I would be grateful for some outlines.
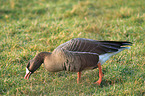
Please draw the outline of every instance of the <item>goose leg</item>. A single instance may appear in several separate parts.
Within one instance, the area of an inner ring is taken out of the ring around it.
[[[94,83],[100,85],[102,80],[102,78],[104,75],[102,72],[101,63],[98,63],[99,73],[99,80],[96,82]]]
[[[77,83],[79,83],[81,78],[81,72],[76,73],[78,74],[77,81]]]

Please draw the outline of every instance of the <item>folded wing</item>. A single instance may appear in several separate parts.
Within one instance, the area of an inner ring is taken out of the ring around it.
[[[99,55],[107,53],[116,52],[120,49],[123,48],[129,48],[124,46],[129,45],[131,45],[131,43],[126,41],[100,41],[88,39],[80,38],[74,38],[76,39],[71,39],[71,40],[59,46],[58,48],[62,48],[69,51],[76,52],[86,52],[95,53]]]

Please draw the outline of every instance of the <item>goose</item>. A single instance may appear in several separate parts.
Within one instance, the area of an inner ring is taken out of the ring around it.
[[[107,61],[110,57],[124,50],[124,49],[128,49],[131,48],[126,46],[132,45],[132,43],[127,41],[99,41],[90,39],[80,38],[74,38],[60,45],[50,53],[51,52],[41,52],[36,55],[33,59],[29,61],[26,67],[26,74],[24,78],[25,79],[29,79],[30,75],[36,71],[41,65],[43,62],[45,69],[51,72],[66,71],[77,72],[77,83],[79,83],[81,78],[81,72],[84,70],[90,69],[94,69],[98,68],[99,70],[99,80],[94,83],[100,85],[102,80],[103,75],[104,76],[101,65]]]

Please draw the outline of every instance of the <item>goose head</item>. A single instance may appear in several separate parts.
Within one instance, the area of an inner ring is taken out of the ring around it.
[[[32,74],[39,68],[44,61],[45,56],[46,56],[51,53],[45,52],[40,52],[40,53],[36,55],[33,59],[28,62],[26,68],[26,73],[24,79],[29,79],[29,78],[31,75]]]

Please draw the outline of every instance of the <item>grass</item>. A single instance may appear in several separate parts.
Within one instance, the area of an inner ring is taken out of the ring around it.
[[[48,96],[55,95],[72,95],[81,96],[90,95],[94,96],[105,95],[124,95],[141,96],[145,95],[145,6],[144,8],[145,3],[144,0],[1,0],[0,7],[0,95],[42,95]],[[134,42],[130,50],[126,50],[120,53],[113,57],[109,60],[102,66],[103,72],[105,75],[102,82],[100,87],[92,83],[98,80],[98,71],[96,68],[95,70],[83,71],[81,83],[76,85],[77,74],[70,72],[64,72],[52,73],[45,70],[43,65],[33,74],[29,80],[24,80],[23,78],[25,74],[25,69],[27,62],[31,59],[38,53],[42,51],[46,51],[50,52],[59,45],[73,38],[87,38],[97,40],[118,40],[129,41]]]

